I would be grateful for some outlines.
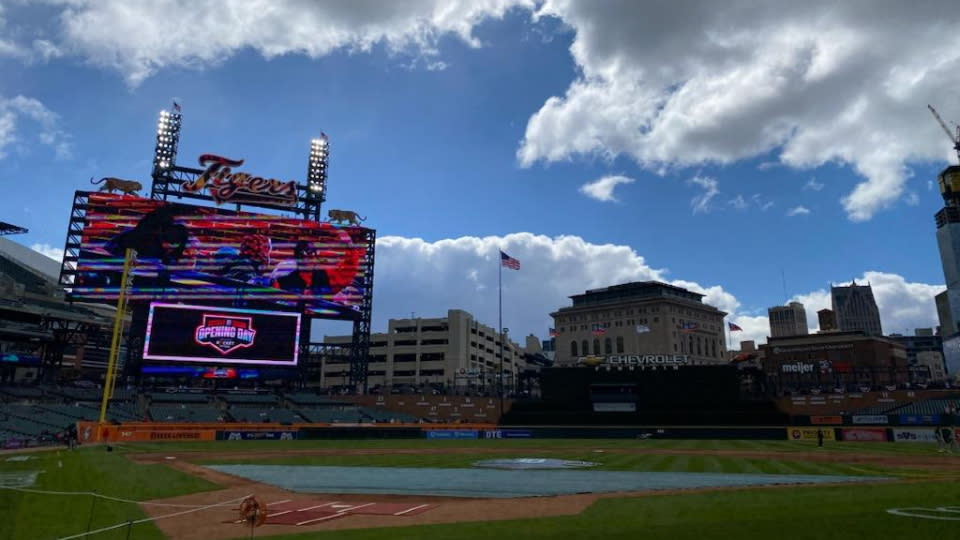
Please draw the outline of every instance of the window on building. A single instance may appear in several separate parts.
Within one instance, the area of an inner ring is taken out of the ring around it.
[[[582,340],[581,345],[582,354],[584,355],[588,355],[589,354],[588,341],[586,340]]]
[[[624,341],[623,336],[617,336],[616,341],[616,352],[619,354],[624,352]]]
[[[697,354],[699,355],[703,355],[702,346],[702,341],[700,337],[698,335],[697,340]]]
[[[593,352],[596,356],[597,355],[601,354],[600,346],[600,342],[599,339],[594,339],[593,342]]]
[[[675,353],[678,352],[678,347],[676,343],[673,344],[673,349]]]
[[[659,321],[659,317],[654,317],[653,320],[654,323],[658,323]]]
[[[607,337],[604,341],[604,348],[605,354],[612,354],[613,350],[612,346],[612,342],[611,338]]]
[[[416,340],[396,340],[394,343],[395,346],[414,346],[417,344]]]
[[[575,358],[579,356],[578,351],[577,343],[574,339],[574,341],[571,341],[571,347],[570,351],[571,357]]]
[[[416,354],[394,354],[394,363],[416,362]]]

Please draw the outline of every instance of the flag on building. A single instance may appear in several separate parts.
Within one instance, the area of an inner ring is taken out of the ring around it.
[[[684,323],[681,323],[679,326],[682,332],[686,332],[687,333],[691,332],[697,328],[697,324],[692,322],[688,322]]]
[[[742,332],[743,330],[741,327],[731,322],[728,322],[728,326],[730,331],[733,332]]]
[[[549,328],[549,336],[552,337],[556,337],[559,335],[555,328]]]
[[[599,325],[594,325],[592,331],[593,335],[604,335],[606,330]]]
[[[520,270],[520,261],[516,259],[511,257],[502,251],[500,251],[501,266],[506,267],[513,270]]]
[[[651,330],[649,326],[640,324],[642,325],[636,325],[636,332],[639,333],[643,333],[650,332]]]

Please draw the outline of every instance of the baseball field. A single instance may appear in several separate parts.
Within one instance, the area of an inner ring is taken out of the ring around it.
[[[366,441],[228,441],[204,443],[145,443],[66,449],[0,454],[0,539],[184,539],[422,539],[661,538],[818,539],[956,538],[960,533],[960,459],[929,444],[894,444],[829,442],[821,449],[814,442],[770,441],[561,440],[370,440]],[[556,471],[479,469],[474,463],[493,459],[537,465],[546,459],[592,463],[593,467]],[[239,502],[252,495],[265,507],[266,523],[254,529],[239,521]]]

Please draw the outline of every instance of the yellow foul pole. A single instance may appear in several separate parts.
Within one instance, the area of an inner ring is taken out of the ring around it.
[[[135,252],[128,248],[125,253],[124,262],[113,329],[106,376],[103,387],[103,392],[99,420],[100,424],[105,424],[108,402],[112,395],[115,382],[116,368],[126,309],[128,284],[132,263],[135,258]]]

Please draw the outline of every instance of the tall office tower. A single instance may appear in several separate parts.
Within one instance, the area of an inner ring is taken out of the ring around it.
[[[805,335],[809,334],[805,309],[802,303],[795,302],[791,302],[786,306],[779,306],[768,308],[768,315],[770,326],[771,338]]]
[[[828,332],[837,331],[836,316],[832,309],[822,309],[817,312],[820,332]]]
[[[935,216],[937,231],[937,241],[947,290],[936,298],[942,336],[946,337],[957,333],[960,325],[960,166],[948,166],[938,176],[938,182],[945,205]]]
[[[871,336],[883,336],[881,322],[877,305],[870,285],[857,285],[854,280],[850,286],[831,287],[832,308],[836,316],[837,327],[841,331],[862,331]]]

